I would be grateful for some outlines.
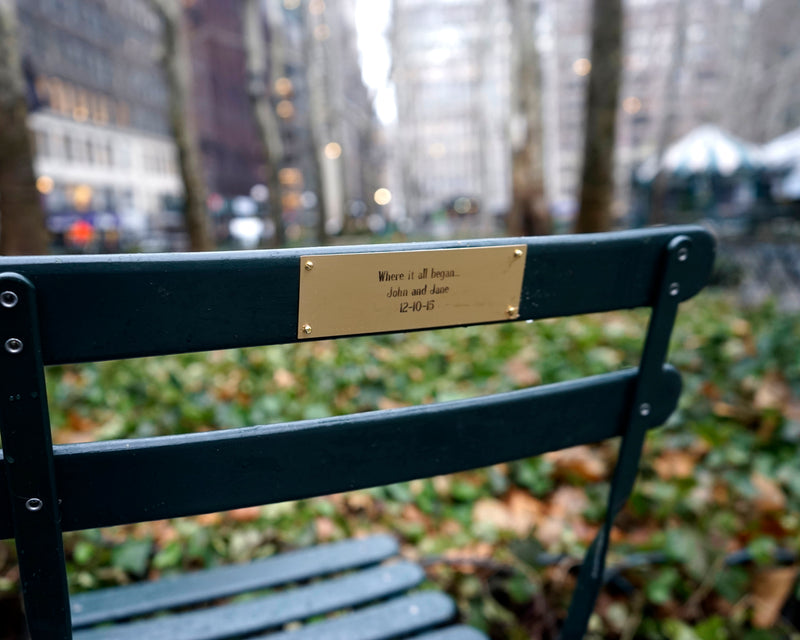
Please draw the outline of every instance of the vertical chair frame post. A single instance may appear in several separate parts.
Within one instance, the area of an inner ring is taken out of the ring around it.
[[[606,517],[602,526],[584,558],[566,620],[560,635],[560,640],[580,640],[584,635],[602,583],[610,535],[615,518],[627,501],[635,482],[647,427],[647,418],[661,399],[658,384],[664,365],[677,312],[682,274],[691,267],[691,239],[681,234],[672,239],[666,248],[656,287],[655,301],[653,305],[634,391],[630,401],[628,424],[620,445],[618,459],[611,482]]]
[[[69,599],[54,470],[52,445],[34,287],[26,278],[14,273],[2,273],[0,279],[0,422],[7,489],[10,495],[23,598],[30,635],[33,640],[71,638]]]

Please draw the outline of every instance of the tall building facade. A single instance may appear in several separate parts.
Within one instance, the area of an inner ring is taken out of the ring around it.
[[[314,152],[319,160],[319,192],[324,199],[328,218],[327,229],[332,233],[355,231],[362,226],[372,205],[372,198],[380,171],[376,147],[373,137],[376,125],[372,101],[361,75],[357,46],[355,0],[340,0],[334,3],[320,0],[310,0],[300,8],[306,10],[307,46],[310,89],[310,111],[309,128],[314,139]]]
[[[509,27],[505,3],[488,0],[457,0],[435,2],[428,0],[395,0],[391,37],[393,58],[392,78],[396,87],[397,123],[394,157],[407,216],[419,220],[447,207],[456,200],[476,200],[484,212],[504,211],[508,206],[510,190],[510,157],[507,126],[509,112],[510,74]]]
[[[143,233],[162,209],[164,199],[180,193],[174,146],[168,133],[166,88],[162,75],[154,62],[160,35],[159,22],[142,0],[76,0],[68,3],[56,0],[27,0],[18,4],[23,62],[31,91],[29,125],[36,142],[37,185],[45,198],[49,227],[62,241],[72,230],[79,241],[96,237],[113,249],[121,233]]]
[[[196,0],[184,3],[192,69],[192,104],[198,139],[202,155],[204,176],[209,193],[215,193],[227,198],[248,194],[253,186],[264,182],[263,151],[247,93],[246,56],[244,42],[241,3],[231,3],[225,0]]]
[[[617,214],[625,214],[631,172],[648,157],[700,124],[714,123],[754,142],[762,142],[800,125],[800,86],[793,80],[800,71],[800,45],[795,35],[800,29],[800,13],[792,0],[624,0],[623,75],[618,111],[616,160]],[[510,153],[506,128],[510,78],[506,3],[477,0],[396,0],[393,30],[393,74],[397,95],[397,166],[409,213],[416,216],[437,208],[442,201],[457,194],[477,195],[488,207],[507,207]],[[592,65],[590,57],[591,0],[529,0],[536,5],[538,20],[531,37],[538,41],[541,65],[546,187],[549,201],[558,210],[574,208],[577,202],[582,159],[586,81]]]
[[[30,87],[30,127],[37,143],[36,168],[51,230],[65,243],[77,222],[82,235],[72,235],[89,249],[115,249],[112,244],[89,246],[86,238],[118,240],[120,235],[137,239],[181,227],[179,212],[183,187],[168,121],[168,87],[159,61],[163,51],[162,24],[146,0],[19,0],[18,5],[23,60]],[[368,195],[373,117],[372,103],[360,76],[355,41],[354,0],[326,4],[321,0],[276,0],[261,4],[266,47],[267,97],[277,116],[284,154],[278,169],[286,222],[296,230],[312,224],[324,188],[335,232],[349,215],[364,215]],[[187,0],[182,2],[191,64],[192,108],[210,209],[219,236],[225,235],[228,221],[235,213],[254,212],[253,198],[267,201],[266,159],[249,98],[242,4],[219,0]],[[313,141],[308,67],[314,46],[319,50],[323,106],[322,139]],[[341,154],[331,159],[329,143],[337,144]]]

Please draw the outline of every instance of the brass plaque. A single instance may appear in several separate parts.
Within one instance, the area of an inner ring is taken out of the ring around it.
[[[525,244],[508,246],[332,255],[301,256],[297,338],[301,339],[483,323],[517,318],[527,249]]]

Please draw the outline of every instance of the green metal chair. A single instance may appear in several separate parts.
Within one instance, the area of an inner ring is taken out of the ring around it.
[[[198,638],[261,637],[287,640],[349,638],[360,640],[412,637],[428,640],[474,640],[485,636],[457,623],[453,602],[438,592],[412,590],[425,578],[419,566],[399,559],[395,539],[382,535],[305,549],[250,563],[69,597],[61,532],[191,515],[317,496],[471,469],[619,436],[623,439],[612,481],[606,520],[583,562],[562,638],[582,638],[602,582],[610,529],[632,488],[646,431],[664,422],[678,403],[680,375],[664,362],[678,303],[696,294],[707,282],[713,263],[714,241],[702,227],[676,227],[594,235],[230,253],[16,258],[0,258],[0,430],[3,446],[0,468],[9,490],[0,492],[0,539],[15,538],[27,622],[32,638]],[[335,322],[346,307],[358,318],[351,333],[362,334],[499,320],[462,306],[492,299],[494,285],[516,289],[516,298],[500,311],[507,322],[643,307],[653,309],[638,368],[474,399],[291,423],[175,436],[52,446],[43,366],[311,340],[344,332]],[[485,268],[490,287],[452,271],[451,291],[402,311],[403,296],[389,301],[398,313],[386,321],[373,294],[354,299],[340,275],[315,288],[321,264],[370,275],[376,260],[416,265],[416,258],[473,260],[481,248],[499,251],[509,270]],[[256,590],[270,590],[266,596],[203,608],[194,605]],[[312,324],[305,315],[307,304],[322,306]],[[449,316],[436,314],[454,300]],[[160,613],[190,606],[194,609],[166,615]]]

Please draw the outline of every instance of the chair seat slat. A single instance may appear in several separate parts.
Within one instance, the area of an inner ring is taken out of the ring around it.
[[[260,589],[264,589],[378,563],[397,554],[398,546],[395,539],[386,534],[358,540],[350,540],[284,553],[268,558],[240,565],[227,566],[162,578],[157,580],[79,594],[71,597],[72,625],[76,629],[108,621],[130,618],[160,610],[170,609]]]
[[[488,640],[486,635],[476,629],[462,625],[458,625],[444,629],[422,634],[423,635],[414,636],[412,640]]]
[[[350,613],[345,616],[311,624],[297,630],[259,636],[252,640],[389,640],[434,627],[452,620],[456,612],[455,606],[450,598],[438,592],[427,592],[394,599],[388,602]]]
[[[358,606],[402,593],[421,583],[425,576],[423,570],[417,565],[405,562],[400,562],[389,566],[366,569],[350,575],[323,581],[246,601],[110,627],[104,626],[77,631],[73,635],[74,640],[222,640],[281,626],[291,622],[304,620],[314,616]]]

